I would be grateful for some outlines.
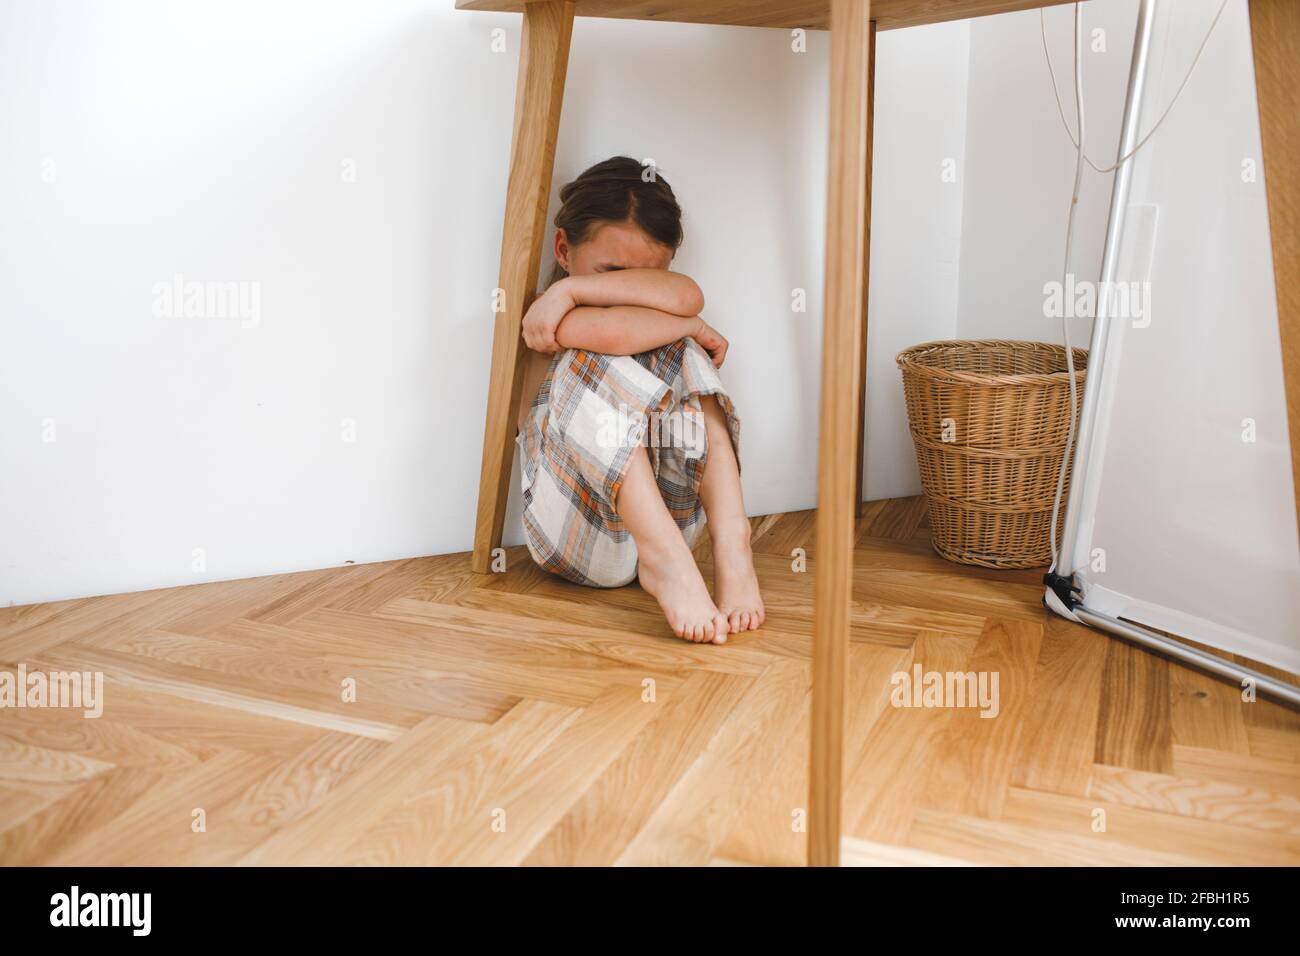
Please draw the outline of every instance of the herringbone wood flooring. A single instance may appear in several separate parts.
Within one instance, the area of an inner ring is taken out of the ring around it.
[[[56,709],[0,709],[0,863],[13,864],[435,863],[440,864],[799,864],[804,854],[812,579],[816,567],[812,512],[755,519],[755,550],[768,608],[768,625],[720,647],[687,644],[669,634],[652,599],[637,588],[591,591],[548,577],[513,548],[505,574],[474,576],[460,554],[0,610],[0,669],[103,671],[106,683],[103,717]],[[1235,687],[1045,613],[1037,573],[958,568],[930,552],[920,499],[873,503],[859,524],[846,763],[846,863],[1293,864],[1300,862],[1300,714],[1266,700],[1243,704]],[[927,671],[998,671],[1001,712],[985,720],[973,709],[891,707],[891,676],[919,664]],[[807,553],[806,571],[792,569],[799,547]]]

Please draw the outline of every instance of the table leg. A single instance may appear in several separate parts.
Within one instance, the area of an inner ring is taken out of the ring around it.
[[[865,420],[868,346],[870,238],[871,197],[871,184],[873,153],[876,24],[873,19],[870,24],[868,67],[866,150],[866,190],[865,209],[866,233],[863,250],[863,273],[864,291],[861,316],[862,331],[860,349],[861,356],[858,377],[859,406]],[[856,475],[855,482],[855,514],[860,517],[865,511],[864,491],[864,454],[865,444],[864,427],[860,426],[856,434],[855,458]]]
[[[810,866],[838,865],[841,841],[843,724],[853,560],[856,470],[854,458],[861,421],[859,386],[864,328],[870,170],[868,139],[873,32],[869,0],[831,0],[831,40],[828,198],[816,553],[808,849]]]
[[[542,0],[525,4],[514,114],[512,142],[497,297],[501,311],[496,311],[472,565],[478,573],[490,569],[492,550],[500,545],[513,461],[514,442],[523,371],[522,317],[535,296],[575,8],[572,0]]]
[[[1300,524],[1300,4],[1292,0],[1251,0],[1249,10],[1263,153],[1263,172],[1266,188],[1290,442],[1297,520]]]

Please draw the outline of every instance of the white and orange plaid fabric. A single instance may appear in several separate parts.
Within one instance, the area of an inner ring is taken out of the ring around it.
[[[613,356],[578,349],[557,353],[533,403],[530,414],[517,439],[522,458],[523,525],[530,554],[541,567],[576,583],[600,587],[618,587],[635,580],[637,557],[634,541],[613,508],[635,447],[646,446],[663,500],[688,543],[693,545],[706,521],[698,493],[708,454],[700,397],[714,394],[725,413],[738,460],[740,422],[708,354],[692,339],[682,339],[656,350],[633,356]]]

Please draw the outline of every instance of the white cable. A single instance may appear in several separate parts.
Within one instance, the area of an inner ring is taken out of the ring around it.
[[[1227,4],[1227,0],[1222,1],[1183,79],[1169,103],[1149,132],[1139,140],[1132,150],[1110,166],[1103,168],[1099,167],[1085,155],[1085,161],[1098,173],[1108,173],[1113,171],[1138,152],[1157,131],[1174,106],[1190,78]],[[1044,9],[1040,7],[1040,34],[1053,91],[1062,124],[1072,144],[1078,146],[1064,113],[1046,35]]]
[[[1076,1],[1074,8],[1074,84],[1079,133],[1076,145],[1077,157],[1071,202],[1068,214],[1063,271],[1063,290],[1069,287],[1070,265],[1075,221],[1085,158],[1083,145],[1086,130],[1082,80],[1082,5]],[[1053,556],[1053,571],[1061,573],[1057,541],[1058,518],[1066,474],[1075,438],[1077,395],[1077,385],[1068,325],[1068,310],[1063,308],[1061,318],[1063,339],[1069,379],[1070,397],[1068,437],[1057,479],[1050,528],[1050,540]]]

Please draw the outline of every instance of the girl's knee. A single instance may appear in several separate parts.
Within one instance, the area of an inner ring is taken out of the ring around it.
[[[596,578],[588,579],[589,586],[605,589],[620,588],[631,584],[638,578],[635,566],[629,570],[625,569],[605,572]]]

